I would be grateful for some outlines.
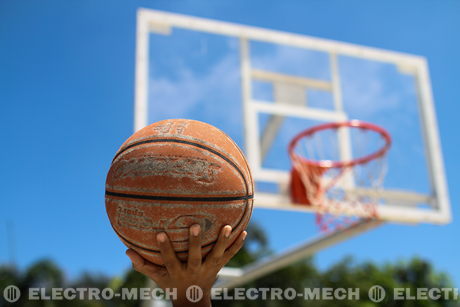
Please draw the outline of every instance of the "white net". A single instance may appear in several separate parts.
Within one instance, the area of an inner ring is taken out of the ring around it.
[[[338,127],[333,126],[325,129],[320,129],[297,139],[295,145],[291,150],[291,157],[293,164],[291,191],[295,202],[314,207],[317,214],[317,223],[322,230],[327,231],[339,228],[364,218],[378,218],[377,206],[381,189],[386,172],[386,162],[385,153],[389,146],[390,141],[383,130],[374,130],[367,127],[355,127],[345,125]]]

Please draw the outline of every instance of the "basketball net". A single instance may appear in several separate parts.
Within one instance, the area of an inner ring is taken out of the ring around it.
[[[391,144],[391,139],[388,133],[382,128],[372,124],[359,121],[348,121],[350,122],[335,123],[319,125],[302,132],[293,139],[289,146],[289,153],[292,161],[291,182],[291,198],[294,203],[313,207],[316,213],[316,223],[322,231],[330,231],[345,227],[364,219],[378,219],[377,205],[379,201],[379,195],[387,169],[386,154]],[[350,148],[344,148],[344,144],[340,144],[345,138],[349,140]],[[344,160],[343,156],[349,154],[359,158]]]

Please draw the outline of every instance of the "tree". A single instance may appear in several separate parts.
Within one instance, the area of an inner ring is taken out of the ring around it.
[[[375,285],[380,285],[386,290],[387,294],[392,294],[394,288],[406,288],[415,293],[416,288],[449,288],[454,287],[447,274],[436,271],[432,264],[420,258],[415,258],[408,261],[391,264],[379,265],[370,262],[356,263],[351,256],[346,258],[322,272],[316,269],[311,258],[303,260],[241,286],[245,288],[276,288],[285,289],[292,288],[298,292],[303,292],[305,288],[358,288],[360,293],[360,300],[336,300],[332,301],[312,300],[305,300],[301,297],[290,300],[217,300],[213,302],[214,306],[250,307],[254,306],[269,307],[290,306],[288,307],[305,306],[322,307],[331,305],[340,307],[345,306],[362,307],[379,306],[369,299],[367,295],[370,288]],[[51,287],[60,288],[70,287],[75,288],[86,288],[90,287],[99,289],[110,288],[115,292],[119,292],[123,288],[142,288],[147,286],[147,278],[143,275],[130,268],[123,276],[111,278],[98,274],[84,273],[75,281],[67,282],[60,268],[50,260],[45,259],[37,262],[30,266],[24,273],[11,266],[0,266],[0,292],[8,285],[17,285],[24,294],[32,287],[48,289],[48,294]],[[261,259],[271,254],[266,236],[263,230],[255,224],[251,224],[248,230],[247,243],[234,258],[230,261],[229,266],[240,267]],[[44,300],[32,301],[27,300],[27,296],[23,295],[16,306],[48,306],[52,307],[69,306],[97,307],[104,306],[134,307],[142,305],[140,300],[127,300],[115,299],[108,301],[74,300],[48,301]],[[393,307],[416,307],[460,306],[459,302],[454,300],[452,296],[433,301],[427,300],[393,300],[390,295],[379,305]],[[0,296],[0,307],[6,304],[1,294]]]
[[[410,288],[413,294],[416,288],[449,288],[453,286],[447,275],[441,272],[436,272],[432,265],[428,262],[419,258],[415,258],[407,262],[401,262],[394,264],[388,264],[379,266],[371,262],[355,263],[352,257],[347,257],[323,272],[318,271],[314,266],[311,258],[296,263],[241,286],[245,288],[265,288],[269,287],[285,289],[292,288],[301,293],[306,288],[346,288],[359,289],[360,300],[336,300],[332,301],[313,300],[307,301],[302,298],[297,298],[291,301],[284,300],[230,301],[214,301],[214,306],[265,306],[270,307],[287,306],[291,307],[298,306],[320,307],[333,305],[340,307],[356,306],[360,307],[377,306],[368,297],[369,289],[375,285],[380,285],[385,289],[387,294],[392,294],[394,288]],[[257,260],[270,253],[264,232],[256,225],[252,225],[248,237],[249,243],[230,261],[230,266],[242,266]],[[407,300],[396,301],[387,297],[380,306],[400,306],[405,307],[420,306],[424,307],[451,306],[457,306],[458,302],[451,296],[448,300],[442,299],[434,301],[424,300],[415,301]],[[251,249],[255,240],[257,248]]]
[[[314,268],[311,257],[307,259],[299,262],[241,286],[244,288],[279,288],[283,289],[292,288],[297,291],[301,291],[310,283],[318,280],[318,271]],[[261,259],[272,254],[268,246],[268,241],[264,232],[257,224],[249,224],[247,243],[245,245],[233,259],[229,262],[228,266],[233,267],[240,267]],[[286,306],[286,302],[280,301],[256,299],[258,300],[245,300],[241,301],[233,300],[217,300],[213,301],[213,306],[232,306],[236,307],[243,306],[258,306],[265,307]],[[290,307],[303,306],[305,302],[300,298],[288,302]],[[229,291],[230,296],[234,295],[234,291]]]

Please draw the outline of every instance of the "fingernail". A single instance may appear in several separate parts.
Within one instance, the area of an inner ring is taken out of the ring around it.
[[[166,234],[163,232],[159,233],[158,233],[156,238],[157,238],[158,241],[162,243],[166,241]]]
[[[242,237],[243,241],[246,239],[247,233],[245,230],[243,233],[243,239]]]
[[[201,227],[200,226],[199,224],[195,224],[191,226],[190,231],[193,236],[198,236],[200,232]]]
[[[229,237],[232,230],[232,227],[228,225],[224,227],[224,235],[227,239]]]

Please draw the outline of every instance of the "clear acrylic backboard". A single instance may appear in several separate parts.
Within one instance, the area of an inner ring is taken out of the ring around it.
[[[136,45],[135,130],[165,118],[188,118],[208,122],[224,131],[237,142],[247,155],[256,183],[255,206],[277,209],[311,211],[310,207],[292,203],[288,190],[290,165],[287,147],[290,140],[300,131],[322,123],[344,121],[357,119],[379,125],[391,134],[392,144],[386,158],[387,167],[384,182],[379,190],[361,188],[351,174],[345,183],[349,190],[360,189],[370,194],[378,194],[377,208],[380,220],[408,223],[422,222],[440,224],[450,221],[450,209],[442,156],[427,63],[423,57],[282,32],[199,18],[144,9],[139,9]],[[353,135],[343,134],[337,141],[340,160],[354,159],[359,141]]]

